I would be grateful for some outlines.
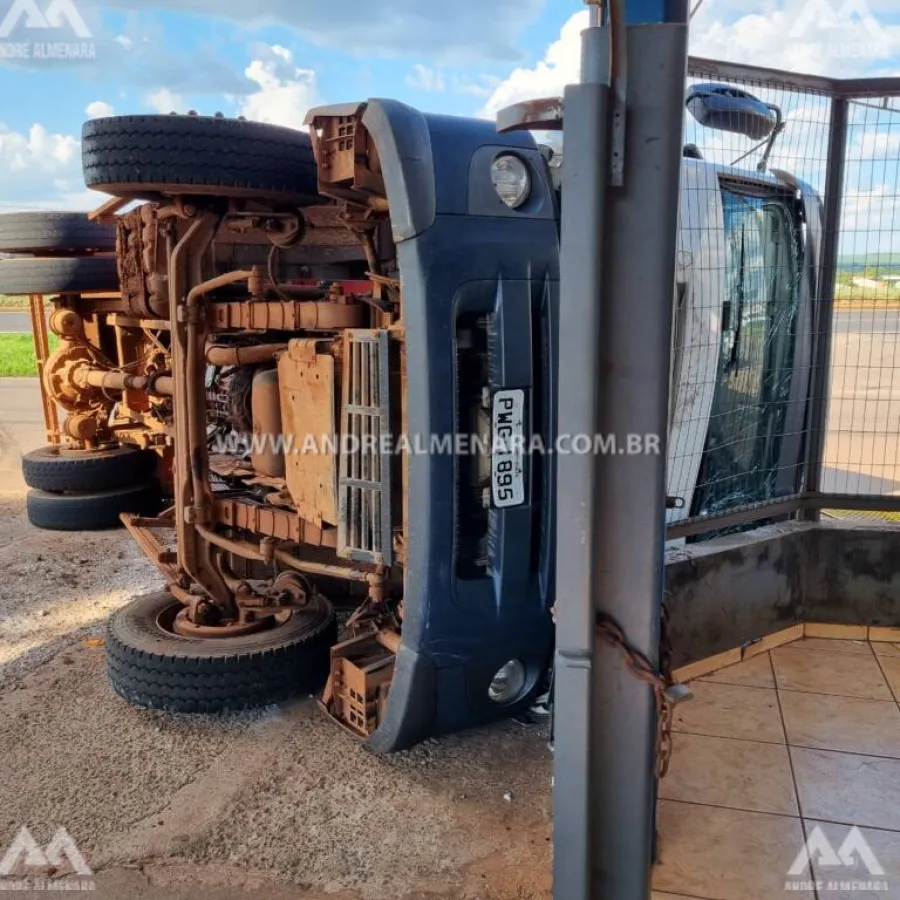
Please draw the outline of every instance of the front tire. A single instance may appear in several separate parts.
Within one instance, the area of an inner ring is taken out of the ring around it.
[[[266,706],[315,691],[324,683],[330,667],[330,649],[337,638],[337,624],[332,606],[322,595],[314,595],[306,609],[296,610],[286,623],[256,634],[221,638],[187,637],[173,633],[171,623],[182,606],[163,591],[136,599],[113,615],[108,625],[107,642],[108,677],[114,692],[136,706],[178,713],[218,713]]]

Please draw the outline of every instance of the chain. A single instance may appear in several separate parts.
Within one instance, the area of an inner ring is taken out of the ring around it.
[[[656,774],[660,780],[668,773],[673,751],[672,729],[674,720],[674,706],[667,693],[673,684],[671,673],[671,660],[672,652],[667,607],[663,604],[661,620],[660,653],[660,670],[656,669],[645,654],[631,646],[623,629],[612,617],[602,613],[597,613],[597,631],[602,640],[622,653],[626,667],[630,673],[653,688],[655,697],[657,717]]]

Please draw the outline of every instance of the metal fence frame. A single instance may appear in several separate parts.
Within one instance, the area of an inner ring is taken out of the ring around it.
[[[834,320],[834,292],[837,274],[849,122],[848,112],[851,101],[869,98],[900,97],[900,77],[839,79],[809,75],[749,65],[691,57],[688,64],[688,76],[710,80],[747,81],[759,86],[820,93],[830,97],[831,112],[825,185],[823,226],[824,244],[818,270],[811,390],[812,401],[807,431],[808,439],[802,491],[798,494],[722,513],[685,519],[667,527],[667,539],[684,538],[782,516],[798,515],[816,521],[823,509],[882,512],[900,512],[900,498],[873,494],[826,493],[821,490],[832,371],[831,357]]]

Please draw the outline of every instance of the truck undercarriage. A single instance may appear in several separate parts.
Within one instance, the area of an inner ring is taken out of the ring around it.
[[[321,705],[346,728],[362,738],[374,738],[392,710],[394,721],[372,744],[384,750],[521,709],[538,688],[550,651],[547,472],[530,472],[528,501],[521,478],[513,510],[492,503],[491,450],[461,456],[412,453],[413,438],[441,434],[491,437],[491,406],[503,392],[530,397],[535,431],[553,427],[546,367],[553,339],[556,229],[551,178],[530,137],[510,139],[539,168],[534,192],[546,262],[538,265],[516,246],[520,233],[492,189],[493,208],[474,192],[468,202],[496,238],[497,217],[515,265],[498,278],[503,255],[488,251],[471,275],[427,282],[441,299],[422,296],[423,265],[400,260],[422,232],[465,223],[464,209],[442,218],[438,162],[428,158],[452,132],[451,119],[431,122],[403,105],[377,101],[311,113],[311,135],[235,120],[153,116],[91,121],[84,127],[85,182],[115,196],[91,216],[98,223],[115,224],[119,294],[58,293],[49,325],[61,342],[42,367],[47,402],[66,411],[60,459],[128,446],[154,453],[164,501],[126,507],[120,520],[166,578],[166,591],[131,604],[112,618],[107,646],[110,678],[115,691],[138,705],[181,711],[216,711],[271,703],[325,685]],[[462,120],[463,160],[493,159],[500,147],[490,124]],[[436,518],[447,525],[439,555],[427,534]],[[406,315],[408,288],[404,269],[414,286],[414,321]],[[515,637],[510,627],[525,603],[530,608]],[[415,525],[431,509],[427,529]],[[416,375],[410,372],[410,332]]]

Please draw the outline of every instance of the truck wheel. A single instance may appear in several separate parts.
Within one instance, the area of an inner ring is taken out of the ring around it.
[[[129,197],[158,193],[283,199],[305,204],[319,202],[316,164],[309,136],[303,132],[271,125],[225,118],[175,115],[147,115],[100,118],[86,122],[83,128],[82,155],[86,186],[114,195]]]
[[[154,473],[158,457],[151,451],[144,451],[129,447],[95,451],[79,451],[57,446],[48,446],[24,455],[22,468],[24,480],[29,487],[48,492],[72,492],[99,491],[139,484],[144,485]]]
[[[28,258],[0,260],[0,294],[15,295],[43,294],[47,295],[91,293],[118,293],[120,289],[116,262],[115,258]]]
[[[324,597],[316,596],[304,610],[295,610],[287,622],[265,631],[238,637],[214,638],[186,637],[175,634],[171,625],[182,606],[163,591],[136,599],[113,615],[108,625],[107,646],[108,677],[115,692],[136,706],[182,713],[214,713],[260,707],[316,691],[324,682],[329,672],[331,646],[336,642],[337,628],[333,607]]]
[[[116,528],[121,525],[119,517],[121,513],[128,512],[151,517],[159,511],[161,500],[161,492],[157,483],[151,482],[140,485],[98,492],[54,493],[31,489],[26,498],[27,515],[31,524],[38,528],[55,531],[84,531]]]
[[[89,220],[85,213],[61,212],[41,213],[17,213],[0,215],[0,252],[22,254],[73,256],[96,252],[114,252],[116,248],[116,227],[103,225]]]

